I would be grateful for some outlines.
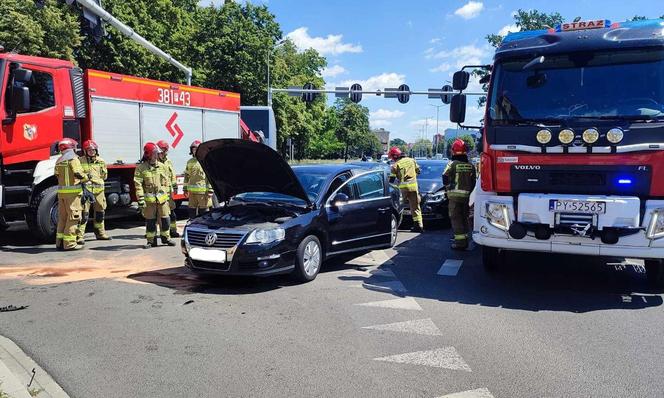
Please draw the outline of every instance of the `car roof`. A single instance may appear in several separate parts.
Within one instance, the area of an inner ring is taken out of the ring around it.
[[[418,164],[445,164],[449,162],[448,160],[444,159],[428,159],[426,160],[418,160]]]

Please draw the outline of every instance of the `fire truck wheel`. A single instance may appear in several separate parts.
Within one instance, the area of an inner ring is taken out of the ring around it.
[[[497,271],[505,265],[507,253],[503,250],[497,248],[482,246],[482,259],[483,265],[486,271],[491,272]]]
[[[664,287],[664,264],[662,260],[650,259],[645,260],[646,276],[648,281],[652,286],[659,287]]]
[[[26,220],[31,231],[41,240],[48,243],[55,242],[55,237],[57,225],[57,186],[52,186],[42,191],[33,198]]]

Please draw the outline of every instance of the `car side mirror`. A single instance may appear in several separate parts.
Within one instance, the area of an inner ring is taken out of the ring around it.
[[[27,69],[20,68],[16,68],[18,69],[13,70],[12,74],[13,76],[14,82],[23,83],[29,83],[32,78],[32,71]]]
[[[20,113],[28,111],[30,108],[30,93],[28,87],[17,87],[15,86],[12,91],[11,108],[14,113]]]
[[[349,198],[346,194],[342,193],[337,193],[333,198],[331,202],[331,203],[333,207],[338,207],[348,202]]]
[[[462,71],[455,72],[453,76],[453,89],[456,91],[460,91],[465,90],[468,86],[469,81],[470,77],[470,73],[462,70]]]
[[[466,94],[457,94],[452,97],[452,100],[450,106],[450,121],[454,123],[462,123],[465,121],[466,111]]]

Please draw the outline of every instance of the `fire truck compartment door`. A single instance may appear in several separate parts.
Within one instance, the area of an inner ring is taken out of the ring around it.
[[[203,110],[204,130],[204,141],[208,141],[221,138],[227,138],[240,139],[239,113],[235,112],[230,112],[207,110]]]
[[[113,99],[92,98],[91,104],[92,124],[92,137],[98,143],[100,156],[109,164],[121,161],[126,164],[134,164],[141,158],[140,124],[140,109],[138,103]]]

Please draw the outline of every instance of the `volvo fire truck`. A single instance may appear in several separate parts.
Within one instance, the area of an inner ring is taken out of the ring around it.
[[[57,182],[53,174],[55,162],[58,156],[56,143],[65,136],[81,142],[87,139],[94,139],[100,147],[100,155],[107,163],[110,175],[105,185],[109,208],[128,206],[134,201],[133,173],[145,143],[165,139],[172,146],[169,155],[178,173],[183,173],[189,156],[189,144],[196,139],[203,141],[220,138],[242,138],[260,141],[261,137],[253,132],[240,120],[240,94],[93,70],[83,71],[67,61],[0,52],[0,118],[3,122],[0,137],[0,228],[10,221],[26,219],[33,234],[48,242],[54,239],[57,219]],[[183,200],[182,178],[178,178],[179,186],[176,200]]]
[[[664,256],[664,20],[653,20],[613,23],[606,19],[565,23],[551,29],[508,34],[496,52],[493,64],[486,67],[490,74],[483,128],[480,180],[475,196],[473,240],[482,246],[484,265],[491,270],[500,266],[509,251],[529,251],[644,259],[649,280],[659,284],[664,282],[662,263]],[[451,121],[462,123],[465,118],[466,97],[462,92],[468,87],[468,72],[463,70],[454,75],[455,88],[463,91],[452,99]]]

